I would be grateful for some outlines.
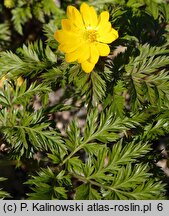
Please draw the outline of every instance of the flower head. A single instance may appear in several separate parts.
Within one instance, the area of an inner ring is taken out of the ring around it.
[[[83,70],[87,73],[91,72],[98,61],[100,56],[106,56],[110,53],[110,49],[107,44],[111,43],[118,38],[118,32],[114,29],[113,29],[109,20],[109,14],[107,11],[103,11],[98,18],[96,11],[93,7],[89,6],[84,2],[80,7],[80,12],[75,7],[71,6],[67,6],[67,15],[68,19],[63,19],[61,25],[62,23],[62,30],[57,30],[54,35],[55,38],[60,44],[58,48],[60,51],[65,52],[65,58],[67,62],[78,61],[81,65]]]
[[[16,85],[19,86],[21,86],[23,84],[24,80],[21,76],[16,80]],[[0,80],[0,88],[2,88],[3,84],[5,81],[6,80],[9,78],[7,76],[3,76]]]
[[[4,0],[4,4],[6,8],[13,8],[14,6],[14,0]]]

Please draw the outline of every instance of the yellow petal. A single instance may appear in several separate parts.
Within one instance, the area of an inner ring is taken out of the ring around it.
[[[88,50],[86,44],[83,43],[78,45],[80,46],[75,50],[73,52],[67,53],[66,52],[65,58],[67,62],[72,62],[78,60],[80,57],[81,61],[78,63],[85,61],[89,58],[90,52],[89,53],[89,48],[88,46]]]
[[[99,34],[98,42],[99,41],[100,42],[107,43],[111,43],[117,39],[118,37],[118,32],[114,29],[112,28],[110,32],[106,32],[106,33],[103,32]]]
[[[119,37],[118,31],[113,28],[112,27],[112,31],[111,29],[112,33],[116,39]]]
[[[81,63],[82,68],[86,73],[90,73],[93,69],[95,65],[95,64],[88,61],[84,61],[86,62]]]
[[[94,8],[95,7],[90,7],[91,19],[92,24],[93,28],[95,25],[96,27],[98,23],[98,19],[96,11]]]
[[[79,54],[76,49],[74,52],[68,53],[65,54],[65,58],[66,62],[70,62],[68,63],[76,61],[78,58]]]
[[[90,52],[91,50],[90,57],[90,62],[96,64],[98,62],[99,56],[99,52],[95,44],[91,44],[90,47]]]
[[[99,19],[98,26],[101,25],[102,25],[108,22],[109,20],[109,13],[106,11],[104,11],[100,14]]]
[[[73,22],[78,28],[85,29],[81,14],[80,13],[76,8],[72,6],[68,6],[67,9],[67,15],[69,19],[73,21]]]
[[[110,49],[108,45],[106,44],[101,43],[97,43],[97,48],[99,52],[99,55],[102,56],[106,56],[110,53]]]
[[[78,35],[79,35],[80,31],[81,32],[83,33],[84,29],[79,28],[79,26],[77,26],[73,23],[75,22],[69,19],[64,19],[61,21],[62,27],[62,29],[66,31],[70,31],[69,32],[71,31]]]
[[[62,25],[62,29],[65,30],[70,31],[72,27],[72,24],[70,20],[68,19],[62,19],[61,23]]]
[[[112,26],[110,22],[101,22],[98,26],[98,34],[102,34],[104,31],[104,33],[112,31],[111,30]]]
[[[84,22],[86,27],[91,27],[89,26],[96,27],[98,22],[97,15],[97,14],[94,8],[92,7],[91,7],[85,3],[82,3],[81,8],[80,6],[80,11],[82,15],[83,19]]]
[[[77,34],[71,31],[59,30],[57,30],[54,35],[54,38],[60,43],[70,43],[74,44],[76,43],[80,43],[81,40],[80,39]]]
[[[81,63],[87,60],[88,58],[89,60],[90,54],[90,49],[89,45],[84,43],[84,44],[80,46],[80,51],[81,49],[80,53],[81,52],[80,56],[78,58],[78,62]]]
[[[66,43],[64,44],[60,44],[58,48],[58,50],[63,51],[61,52],[69,53],[74,51],[81,45],[78,43],[73,43],[75,44],[70,43]]]

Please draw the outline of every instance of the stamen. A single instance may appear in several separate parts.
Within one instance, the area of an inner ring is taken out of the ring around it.
[[[87,28],[87,29],[84,34],[84,38],[90,42],[91,43],[97,41],[97,30],[91,29],[92,28]]]

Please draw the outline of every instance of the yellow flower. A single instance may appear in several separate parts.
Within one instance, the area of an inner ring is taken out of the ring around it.
[[[6,79],[5,75],[4,78],[3,76],[0,80],[0,88],[2,88],[3,84],[3,83]]]
[[[4,0],[4,3],[5,7],[9,8],[13,8],[14,6],[14,0]]]
[[[24,81],[24,80],[21,76],[17,79],[16,84],[17,86],[21,86]],[[3,76],[0,80],[0,88],[2,88],[4,81],[8,79],[6,76]]]
[[[21,76],[17,79],[17,86],[21,86],[23,84],[24,80]]]
[[[110,53],[110,49],[107,44],[111,43],[118,38],[118,32],[114,29],[113,29],[109,20],[109,14],[107,11],[103,11],[98,18],[95,8],[89,6],[84,2],[80,7],[80,13],[76,8],[72,6],[67,6],[67,15],[68,19],[63,19],[61,25],[62,23],[62,30],[57,30],[54,35],[55,38],[60,44],[58,48],[61,51],[66,53],[65,56],[66,61],[69,62],[78,61],[81,65],[83,70],[87,73],[91,72],[98,61],[100,56],[106,56]]]

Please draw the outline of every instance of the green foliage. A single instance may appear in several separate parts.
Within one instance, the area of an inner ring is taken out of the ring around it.
[[[19,48],[17,51],[18,55],[9,51],[10,52],[1,52],[1,59],[0,63],[1,73],[4,75],[8,73],[12,73],[14,77],[20,74],[24,76],[28,76],[29,75],[34,76],[37,74],[35,73],[40,73],[44,71],[44,70],[48,68],[48,69],[52,68],[53,65],[56,64],[57,59],[55,55],[49,47],[44,48],[42,43],[41,40],[38,44],[38,42],[34,44],[29,44],[28,47],[24,45],[23,44],[23,48]]]
[[[126,72],[125,80],[127,81],[127,84],[129,88],[129,93],[131,96],[131,100],[133,100],[133,104],[137,106],[138,105],[139,106],[146,103],[149,103],[153,105],[158,104],[159,104],[160,107],[164,102],[166,104],[168,100],[168,90],[169,88],[168,83],[169,75],[168,77],[168,72],[164,69],[169,63],[169,57],[165,55],[168,51],[168,50],[164,48],[154,47],[148,47],[150,46],[146,44],[144,45],[139,47],[140,54],[136,57],[131,58],[128,64],[125,68]]]
[[[10,197],[9,193],[8,193],[0,188],[0,199],[9,198]],[[0,182],[7,180],[6,179],[2,177],[0,177]]]
[[[23,8],[19,8],[19,7],[17,8],[12,10],[13,20],[15,28],[18,32],[18,33],[23,34],[22,29],[22,25],[24,25],[25,24],[27,20],[32,18],[31,10],[30,7]]]
[[[134,39],[142,44],[148,43],[154,45],[160,44],[160,45],[164,43],[167,36],[166,33],[165,35],[168,21],[168,14],[169,6],[166,2],[165,0],[163,1],[137,0],[139,1],[128,0],[126,4],[121,3],[121,1],[116,1],[118,2],[117,6],[116,4],[109,4],[107,8],[110,12],[112,17],[111,16],[112,25],[117,28],[118,28],[121,36],[125,38],[132,39]]]
[[[30,20],[34,18],[35,18],[41,22],[44,23],[45,21],[45,17],[46,15],[50,17],[51,16],[55,14],[61,16],[62,14],[62,13],[57,6],[53,0],[47,0],[49,1],[43,0],[41,2],[37,0],[27,2],[26,0],[20,0],[15,2],[15,8],[12,8],[11,12],[12,14],[12,19],[15,28],[18,33],[23,34],[23,26]]]
[[[84,137],[79,136],[81,135],[76,122],[72,122],[67,133],[68,137],[66,140],[66,146],[71,153],[65,157],[59,166],[63,166],[66,162],[67,165],[64,169],[68,174],[82,183],[77,187],[74,195],[75,199],[140,199],[162,199],[164,195],[164,190],[161,186],[161,183],[153,180],[151,172],[149,174],[150,167],[148,163],[142,163],[140,159],[144,157],[151,149],[149,144],[145,142],[136,140],[139,138],[137,138],[132,142],[128,141],[124,138],[120,138],[121,131],[126,134],[127,129],[138,126],[138,123],[131,119],[112,119],[110,112],[111,109],[106,112],[102,112],[98,120],[98,110],[92,110],[91,114],[86,121],[86,124],[84,133]],[[86,162],[82,161],[77,154],[82,148],[87,152],[88,158]],[[113,145],[112,149],[108,147],[105,143],[114,141],[118,139],[119,141]],[[36,180],[31,180],[33,185],[34,185],[33,190],[37,188],[36,182],[39,177],[34,177]],[[58,163],[54,160],[57,165]]]
[[[5,44],[9,42],[10,38],[9,25],[6,23],[2,23],[4,24],[0,24],[0,51],[4,49],[2,48],[6,45]]]
[[[0,120],[1,133],[3,133],[4,138],[10,147],[12,152],[14,151],[21,156],[25,153],[28,157],[36,150],[48,150],[54,148],[59,142],[62,146],[62,142],[56,131],[50,128],[50,122],[45,117],[43,110],[38,110],[35,112],[31,112],[32,106],[30,102],[35,94],[43,96],[48,93],[50,89],[46,86],[41,84],[37,85],[35,83],[26,88],[26,81],[19,87],[17,86],[15,90],[11,88],[11,84],[4,84],[4,88],[0,92],[0,100],[2,107],[0,114],[1,117]],[[22,103],[22,109],[18,108]]]
[[[106,84],[99,74],[94,71],[93,73],[89,74],[84,73],[83,71],[79,70],[79,66],[76,66],[75,64],[75,66],[71,68],[70,72],[69,81],[71,82],[73,81],[76,86],[76,90],[78,94],[81,94],[81,96],[85,95],[86,99],[85,99],[88,104],[92,106],[96,106],[102,99],[105,95],[106,88]]]
[[[155,164],[161,156],[168,160],[168,143],[161,147],[161,138],[169,135],[169,77],[168,73],[169,63],[169,51],[168,4],[162,0],[132,0],[124,1],[116,0],[90,1],[90,5],[96,7],[97,11],[108,10],[110,14],[110,21],[112,25],[119,33],[119,38],[109,46],[111,51],[107,57],[101,57],[91,73],[85,73],[77,62],[69,63],[65,61],[64,53],[57,50],[58,44],[54,38],[54,32],[61,27],[61,19],[65,17],[65,11],[67,4],[79,4],[83,1],[62,1],[60,6],[56,5],[55,1],[38,0],[32,1],[21,0],[12,2],[11,6],[0,2],[0,132],[0,155],[4,165],[10,163],[26,175],[22,181],[26,188],[22,195],[23,199],[47,200],[51,199],[112,200],[123,199],[137,200],[168,199],[167,183],[165,173]],[[4,199],[10,197],[4,186],[0,192],[0,198]],[[24,83],[19,83],[18,78],[22,78]],[[4,178],[0,176],[0,181],[6,182]]]
[[[107,96],[105,101],[104,104],[105,107],[109,105],[111,105],[112,113],[116,114],[118,116],[122,117],[124,116],[125,102],[124,94],[126,91],[125,86],[124,88],[124,84],[121,80],[119,81],[118,81],[116,86],[115,86],[113,90],[113,94],[110,94]]]
[[[71,183],[70,176],[65,174],[64,170],[56,174],[49,168],[47,169],[43,169],[38,173],[38,177],[35,177],[27,182],[27,184],[36,186],[33,190],[34,192],[27,194],[29,195],[29,199],[39,200],[43,199],[41,200],[47,199],[45,200],[56,199],[67,199],[67,194],[68,186],[70,190]]]

